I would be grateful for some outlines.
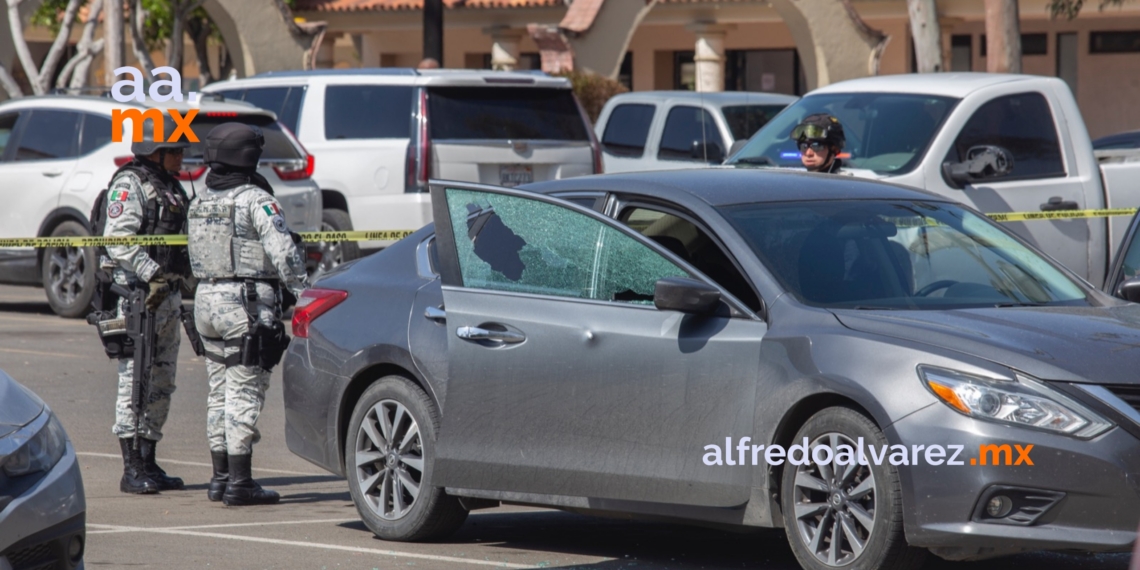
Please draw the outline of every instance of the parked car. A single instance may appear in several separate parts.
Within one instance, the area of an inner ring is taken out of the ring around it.
[[[82,567],[86,536],[85,517],[86,508],[84,489],[75,451],[58,419],[39,397],[0,370],[0,569],[47,568],[65,570]]]
[[[873,77],[840,82],[812,91],[755,134],[748,144],[726,162],[734,167],[800,167],[799,151],[788,135],[800,120],[813,113],[830,113],[844,125],[847,140],[845,168],[857,176],[896,182],[960,200],[987,213],[1016,212],[1047,212],[1140,206],[1140,161],[1099,165],[1072,93],[1064,81],[1050,77],[977,73],[939,73]],[[1127,226],[1126,217],[1038,220],[1007,224],[1010,229],[1096,285],[1104,283],[1111,253]]]
[[[324,230],[416,230],[432,220],[427,180],[435,177],[514,186],[534,181],[558,179],[601,172],[601,158],[588,121],[574,98],[568,80],[539,74],[457,70],[417,70],[396,68],[268,72],[249,78],[209,84],[204,90],[273,110],[310,151],[323,158],[313,175],[323,192]],[[360,249],[383,248],[391,240],[340,244],[342,261],[357,257]]]
[[[0,103],[0,184],[0,195],[6,205],[0,217],[0,237],[89,236],[87,218],[99,192],[107,188],[114,172],[131,159],[129,136],[113,143],[111,134],[113,109],[147,108],[102,97],[54,95],[22,98]],[[280,202],[289,226],[296,231],[318,231],[321,223],[321,195],[311,176],[315,161],[286,129],[282,128],[272,113],[241,102],[221,102],[204,100],[197,104],[170,102],[147,104],[184,113],[193,107],[200,111],[190,126],[201,142],[193,144],[185,155],[184,169],[179,177],[190,196],[203,187],[208,168],[201,160],[205,136],[218,123],[235,121],[258,125],[265,132],[266,144],[259,172],[269,180]],[[87,312],[94,286],[95,255],[92,248],[0,248],[0,283],[43,286],[52,309],[61,316],[76,317]]]
[[[602,144],[605,171],[611,173],[633,171],[692,168],[720,163],[784,108],[798,99],[794,96],[766,93],[738,92],[700,93],[689,91],[651,91],[619,94],[608,101],[599,115],[595,130]]]
[[[382,539],[438,539],[461,524],[468,510],[505,502],[733,525],[783,528],[803,568],[915,568],[927,550],[949,559],[975,559],[1029,550],[1129,551],[1140,515],[1134,477],[1140,470],[1140,351],[1125,349],[1140,343],[1140,306],[1104,294],[978,211],[929,192],[849,177],[775,171],[709,169],[595,176],[510,189],[445,181],[432,184],[435,223],[374,256],[333,271],[302,296],[293,317],[294,338],[283,364],[287,444],[293,452],[345,478],[363,522]],[[840,469],[817,463],[760,463],[709,465],[708,447],[745,438],[767,447],[810,441],[812,446],[963,446],[962,467],[930,463],[856,465]],[[969,462],[983,444],[1009,445],[1031,446],[1033,466]],[[1140,300],[1134,281],[1122,293]]]
[[[1140,149],[1140,131],[1131,131],[1107,136],[1096,139],[1092,141],[1093,148],[1098,151],[1107,150],[1117,150]]]

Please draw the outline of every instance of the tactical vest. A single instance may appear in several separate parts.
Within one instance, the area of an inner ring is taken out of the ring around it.
[[[195,277],[202,279],[226,279],[239,278],[274,279],[278,277],[277,270],[268,257],[252,224],[244,231],[244,235],[238,235],[236,220],[238,206],[235,199],[245,191],[254,190],[256,186],[247,184],[236,187],[224,193],[208,192],[198,197],[190,206],[188,217],[188,248],[191,268]]]
[[[133,172],[139,177],[144,185],[149,182],[155,192],[155,197],[146,197],[142,223],[136,235],[182,235],[186,231],[188,199],[183,188],[175,178],[162,176],[136,162],[132,161],[118,170],[112,178],[111,188],[117,177],[124,171]],[[153,245],[145,248],[146,253],[166,272],[186,276],[190,274],[189,258],[185,249],[180,246]],[[106,189],[96,202],[92,218],[93,234],[102,235],[106,220]]]

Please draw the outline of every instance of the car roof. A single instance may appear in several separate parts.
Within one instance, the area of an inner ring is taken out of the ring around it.
[[[967,72],[952,73],[902,74],[868,77],[839,82],[812,91],[808,95],[828,93],[881,92],[939,95],[962,98],[977,90],[999,84],[1014,82],[1038,82],[1053,79],[1037,76]]]
[[[185,99],[181,102],[176,101],[156,102],[148,99],[143,104],[136,101],[120,102],[108,97],[89,95],[58,95],[29,96],[2,102],[0,106],[27,107],[44,106],[75,110],[102,111],[109,114],[111,110],[127,107],[169,109],[175,109],[182,112],[192,109],[198,109],[204,113],[222,112],[264,116],[276,119],[276,115],[272,112],[242,101],[217,99],[212,95],[208,95],[191,104]]]
[[[640,91],[623,93],[615,96],[611,99],[614,103],[640,101],[658,101],[675,100],[701,102],[708,102],[719,106],[734,104],[789,104],[797,100],[796,96],[772,93],[736,91],[716,92],[698,92],[683,90],[661,90],[659,91]]]
[[[570,89],[571,85],[567,78],[551,76],[539,71],[508,71],[449,69],[438,69],[422,70],[406,68],[348,68],[337,69],[271,71],[250,77],[212,83],[203,90],[212,91],[258,85],[302,85],[314,80],[329,84],[358,84],[363,81],[372,80],[377,84],[392,85],[460,86],[481,87],[538,87]]]
[[[660,171],[596,175],[529,184],[520,188],[541,193],[576,191],[595,191],[624,192],[659,198],[682,204],[694,197],[712,206],[789,201],[814,201],[856,199],[888,199],[933,201],[946,202],[946,198],[932,193],[894,184],[842,175],[810,173],[789,169],[725,168]]]

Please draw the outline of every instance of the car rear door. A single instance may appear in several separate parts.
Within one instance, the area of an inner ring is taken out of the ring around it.
[[[513,187],[531,182],[566,178],[594,173],[594,159],[590,133],[571,91],[564,88],[499,86],[473,87],[431,87],[427,88],[428,127],[433,177]]]
[[[686,169],[706,167],[712,164],[720,164],[726,155],[728,149],[712,113],[701,107],[685,104],[675,104],[666,110],[666,117],[661,133],[656,155],[657,161],[652,165],[654,169]],[[704,143],[709,154],[698,152],[699,143]],[[720,149],[719,156],[714,149],[714,145]]]
[[[632,102],[617,104],[604,119],[604,128],[600,134],[606,173],[610,173],[649,170],[654,159],[646,156],[646,148],[658,105],[650,102]]]
[[[74,111],[50,109],[21,110],[18,122],[13,122],[11,115],[0,116],[0,134],[9,124],[9,139],[3,154],[4,160],[0,164],[0,199],[4,204],[0,218],[0,237],[34,237],[45,218],[58,204],[61,191],[66,187],[76,169],[79,144],[79,127],[81,115]]]
[[[652,299],[655,282],[662,277],[694,275],[685,263],[630,229],[595,212],[552,197],[507,189],[439,182],[431,187],[446,317],[448,384],[432,484],[452,488],[722,507],[738,506],[748,501],[751,470],[704,465],[704,446],[751,434],[760,340],[768,327],[752,316],[695,316],[655,309]]]

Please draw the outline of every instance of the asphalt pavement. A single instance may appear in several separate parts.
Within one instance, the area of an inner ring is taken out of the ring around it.
[[[585,570],[649,569],[798,569],[781,530],[734,532],[669,524],[589,517],[543,509],[508,507],[475,511],[461,530],[443,542],[414,544],[385,542],[374,537],[360,521],[344,481],[290,453],[286,447],[280,369],[274,372],[260,424],[262,439],[254,451],[254,476],[265,486],[281,493],[283,501],[275,506],[230,508],[207,500],[204,492],[211,472],[205,434],[206,365],[183,341],[170,416],[158,449],[158,461],[171,474],[186,479],[188,489],[149,496],[129,496],[117,490],[123,466],[112,430],[117,365],[105,357],[92,327],[81,320],[59,318],[52,314],[41,289],[0,285],[0,368],[41,396],[58,415],[78,452],[87,498],[88,540],[85,561],[88,568],[201,568],[256,569],[265,568],[362,569],[575,568]],[[1037,553],[974,563],[951,563],[932,557],[925,567],[931,570],[992,570],[1024,566],[1036,570],[1124,570],[1128,565],[1128,554],[1102,555]]]

